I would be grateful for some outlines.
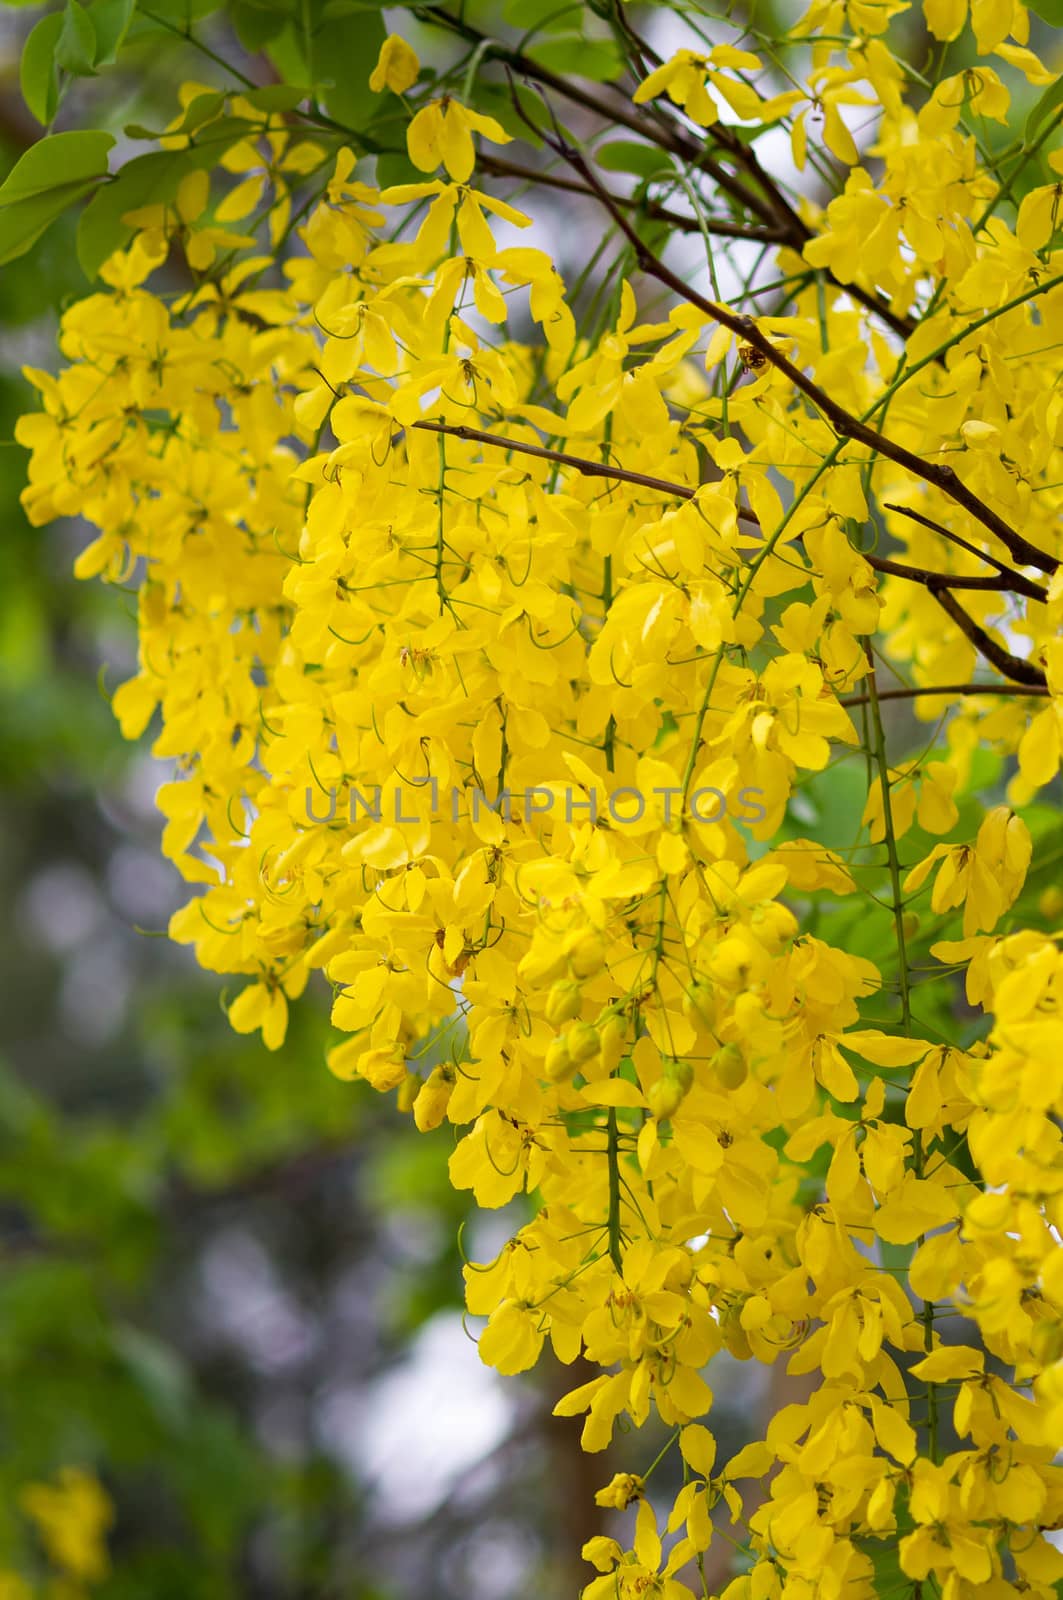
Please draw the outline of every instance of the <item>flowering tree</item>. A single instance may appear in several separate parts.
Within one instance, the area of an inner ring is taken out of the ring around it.
[[[376,7],[233,7],[244,46],[264,49],[281,83],[245,78],[184,84],[176,117],[147,153],[108,173],[109,133],[49,134],[0,188],[0,245],[10,258],[81,197],[79,256],[97,285],[62,317],[60,373],[30,372],[42,409],[21,419],[33,521],[78,513],[98,530],[76,570],[138,589],[140,671],[113,696],[127,738],[161,718],[153,750],[177,765],[160,794],[164,851],[195,890],[170,932],[231,981],[229,1020],[273,1050],[313,972],[332,984],[333,1073],[394,1095],[422,1130],[452,1125],[451,1182],[491,1208],[525,1197],[501,1256],[465,1268],[482,1360],[508,1375],[533,1367],[543,1348],[601,1369],[559,1401],[595,1453],[625,1424],[624,1466],[597,1499],[635,1512],[630,1542],[591,1540],[589,1598],[709,1594],[712,1539],[745,1551],[729,1600],[903,1594],[1054,1594],[1063,1559],[1045,1533],[1063,1522],[1063,1341],[1060,895],[1051,882],[1061,828],[1039,791],[1056,782],[1061,757],[1063,402],[1059,387],[1063,84],[1039,59],[1019,0],[816,2],[789,25],[689,8],[519,4],[503,20],[454,5],[417,5],[387,38]],[[739,1454],[718,1459],[705,1368],[720,1349],[815,1381]],[[103,9],[69,4],[31,33],[23,75],[31,107],[47,121],[69,76],[91,72],[123,48]],[[654,1414],[669,1427],[684,1486],[662,1506],[636,1431]],[[559,192],[579,219],[578,265],[556,266]],[[1024,135],[1005,141],[1012,99],[1028,108]]]

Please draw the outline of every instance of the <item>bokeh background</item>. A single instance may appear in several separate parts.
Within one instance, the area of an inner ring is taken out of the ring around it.
[[[517,1600],[574,1595],[587,1576],[578,1548],[610,1521],[592,1502],[613,1465],[578,1452],[579,1422],[551,1420],[555,1397],[582,1379],[544,1364],[531,1378],[501,1382],[482,1365],[461,1311],[461,1256],[489,1261],[522,1218],[514,1213],[472,1216],[445,1180],[451,1130],[421,1136],[370,1090],[332,1080],[323,1063],[330,1035],[324,986],[298,1005],[285,1047],[274,1056],[228,1028],[216,981],[163,936],[185,888],[157,852],[161,824],[152,799],[169,768],[120,740],[107,696],[134,669],[132,597],[70,575],[85,533],[75,522],[32,530],[18,508],[25,455],[12,439],[15,418],[32,398],[21,365],[54,366],[58,313],[88,289],[75,258],[72,220],[53,227],[29,255],[0,269],[0,685],[0,967],[4,994],[0,1039],[0,1595],[93,1593],[105,1600],[302,1600],[341,1596],[348,1600]],[[55,126],[165,124],[181,80],[223,81],[202,58],[148,37],[123,70],[73,84]],[[759,1432],[767,1415],[799,1392],[780,1375],[721,1356],[712,1367],[722,1457]],[[41,7],[0,9],[0,172],[42,132],[18,93],[18,50]],[[562,193],[535,202],[574,278],[600,228]],[[260,82],[269,78],[232,30],[240,5],[196,24],[202,38]],[[84,1547],[62,1557],[32,1484],[65,1493]],[[852,827],[842,779],[805,799],[827,831]],[[504,36],[520,35],[520,2],[478,7]],[[89,1473],[107,1499],[77,1503],[70,1467]],[[711,1553],[710,1579],[726,1576],[732,1559],[724,1533]],[[669,20],[658,12],[643,21],[662,47]],[[661,1441],[646,1435],[638,1455],[648,1465]]]

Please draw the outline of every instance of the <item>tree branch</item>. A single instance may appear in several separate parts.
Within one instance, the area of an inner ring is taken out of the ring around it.
[[[1014,580],[1012,587],[1014,592],[1024,594],[1028,597],[1043,602],[1047,601],[1047,590],[1016,572],[990,553],[983,551],[943,525],[911,508],[893,503],[886,503],[884,509],[902,515],[936,533],[976,557],[995,567],[998,571]]]
[[[1020,697],[1048,697],[1050,692],[1047,686],[1023,686],[1011,683],[960,683],[935,686],[918,686],[888,689],[875,689],[878,700],[900,700],[924,696],[965,695],[1002,695]],[[839,703],[847,707],[870,703],[870,693],[843,698]]]
[[[998,538],[1017,562],[1050,574],[1058,570],[1059,562],[1030,543],[968,488],[951,467],[932,464],[851,414],[787,358],[758,327],[755,321],[705,298],[677,275],[645,244],[627,218],[619,211],[583,156],[556,134],[543,137],[588,183],[631,244],[641,269],[758,351],[822,412],[840,438],[851,440],[888,459],[945,493]]]
[[[927,570],[858,550],[864,560],[877,571],[921,584],[932,589],[941,588],[1009,593],[1016,593],[1043,603],[1047,601],[1047,590],[1008,568],[1001,566],[999,576],[950,574]]]
[[[948,589],[931,583],[930,592],[938,603],[982,655],[1006,677],[1020,684],[1047,688],[1047,682],[1044,672],[1030,662],[1014,655],[996,643],[986,631],[969,616]]]
[[[571,467],[585,476],[603,478],[629,483],[684,500],[692,499],[699,485],[691,486],[594,461],[550,448],[520,441],[463,425],[453,425],[433,420],[423,419],[411,424],[414,428],[454,437],[468,441],[492,445],[521,454],[547,460]],[[747,520],[759,521],[752,512],[739,510]]]
[[[479,168],[493,175],[513,177],[536,184],[598,200],[595,192],[584,184],[552,173],[542,172],[487,154],[480,154]],[[765,244],[786,244],[786,238],[780,229],[747,225],[723,218],[706,217],[703,224],[708,232],[719,237],[740,239]],[[612,198],[615,204],[626,209],[639,210],[653,220],[663,222],[678,231],[700,234],[701,226],[698,219],[675,212],[658,203],[613,194]]]
[[[435,420],[423,419],[411,424],[414,428],[485,444],[571,467],[583,475],[628,483],[683,500],[692,500],[698,487],[594,461],[562,451],[459,424],[448,424]],[[861,551],[856,551],[874,570],[920,584],[933,590],[946,588],[1022,594],[1042,602],[1047,599],[1047,591],[988,556],[1001,575],[996,577],[942,573],[919,568]],[[736,508],[738,518],[760,527],[760,520],[750,508],[740,506]],[[983,555],[971,545],[972,554]]]

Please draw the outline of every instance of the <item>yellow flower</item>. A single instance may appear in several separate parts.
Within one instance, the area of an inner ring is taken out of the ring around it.
[[[420,63],[415,52],[399,35],[389,34],[382,44],[376,65],[369,79],[369,87],[376,94],[386,88],[399,95],[403,94],[415,84],[420,70]]]
[[[410,159],[420,171],[431,172],[444,165],[450,177],[460,184],[466,183],[473,170],[475,157],[472,135],[476,131],[495,143],[509,143],[510,136],[493,117],[471,110],[449,96],[431,102],[416,113],[407,130],[407,145]]]

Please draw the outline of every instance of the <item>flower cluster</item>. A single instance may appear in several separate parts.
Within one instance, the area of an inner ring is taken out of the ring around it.
[[[529,1369],[546,1345],[602,1370],[566,1395],[559,1415],[584,1415],[584,1449],[655,1415],[675,1430],[685,1486],[668,1514],[667,1552],[637,1461],[598,1497],[620,1510],[638,1502],[631,1548],[604,1537],[588,1545],[591,1600],[651,1594],[684,1600],[723,1511],[753,1554],[730,1600],[858,1599],[876,1593],[874,1551],[899,1538],[902,1574],[961,1596],[1046,1595],[1063,1569],[1044,1533],[1063,1519],[1062,968],[1056,937],[1006,923],[1031,863],[1032,831],[1009,803],[971,801],[974,746],[987,737],[1018,765],[1008,801],[1020,809],[1059,770],[1063,658],[1057,637],[1063,456],[1056,357],[1063,271],[1054,249],[1060,186],[1031,187],[1010,226],[965,117],[1003,117],[1009,92],[991,67],[944,80],[913,110],[885,29],[907,6],[816,3],[803,30],[825,39],[798,90],[772,90],[770,64],[745,47],[682,50],[644,80],[637,105],[665,96],[703,129],[722,114],[789,126],[799,165],[821,120],[824,149],[853,170],[826,209],[804,212],[804,245],[777,245],[791,300],[785,314],[745,319],[639,255],[672,294],[655,321],[642,320],[630,269],[596,325],[581,325],[530,217],[479,185],[476,141],[491,153],[511,138],[494,118],[449,95],[416,91],[418,64],[408,44],[389,39],[371,80],[374,91],[412,92],[408,155],[424,180],[379,190],[355,175],[355,157],[263,114],[221,170],[240,179],[211,209],[214,176],[190,179],[107,265],[101,289],[66,311],[59,376],[31,372],[44,408],[18,424],[31,453],[28,514],[37,522],[78,514],[98,529],[77,572],[139,585],[139,671],[113,698],[130,738],[160,713],[154,753],[177,763],[160,796],[164,851],[197,892],[171,923],[208,970],[243,979],[230,1020],[241,1031],[283,1040],[289,1007],[317,971],[333,986],[331,1071],[391,1093],[422,1129],[456,1130],[450,1177],[483,1208],[530,1196],[529,1219],[493,1263],[469,1263],[469,1312],[484,1318],[481,1357],[504,1374]],[[719,1350],[821,1377],[757,1442],[717,1466],[705,1367]],[[847,860],[787,823],[795,793],[851,751],[867,761],[867,845]],[[908,901],[927,893],[940,985],[965,967],[968,1006],[986,1012],[982,1040],[920,1023],[911,997]],[[932,759],[888,761],[880,709],[885,660],[910,668],[927,717],[955,704],[947,743]],[[977,44],[1038,83],[1021,5],[973,6]],[[308,818],[307,796],[401,791],[403,809]],[[847,905],[891,899],[882,951],[847,949]],[[878,107],[873,178],[839,107]],[[967,681],[981,660],[1021,694],[978,695]],[[963,1311],[978,1346],[941,1343],[944,1310]],[[226,230],[269,199],[268,243]],[[544,793],[558,804],[490,809],[476,795]],[[926,4],[932,32],[949,39],[965,9]],[[163,271],[179,247],[192,285],[176,293]],[[619,827],[604,796],[646,797]],[[705,789],[724,800],[710,823],[690,804]],[[291,211],[290,188],[308,182],[317,196]],[[876,556],[871,531],[889,532],[892,557]]]

